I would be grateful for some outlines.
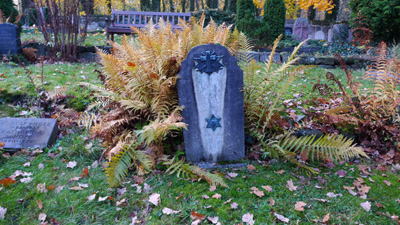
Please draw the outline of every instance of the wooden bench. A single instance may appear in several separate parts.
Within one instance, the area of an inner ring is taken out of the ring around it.
[[[181,13],[159,12],[147,12],[125,11],[112,11],[111,19],[106,18],[106,36],[108,41],[111,34],[111,40],[114,41],[114,34],[129,34],[133,32],[130,26],[137,28],[143,28],[152,20],[154,24],[158,24],[161,17],[164,21],[171,24],[172,29],[181,29],[181,26],[177,24],[179,23],[179,18],[185,21],[191,21],[191,13]]]

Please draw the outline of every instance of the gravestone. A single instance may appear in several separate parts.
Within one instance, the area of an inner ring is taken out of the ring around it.
[[[334,35],[333,31],[335,31],[333,29],[329,29],[328,32],[328,36],[327,40],[329,43],[333,42],[333,33]]]
[[[317,40],[325,40],[325,35],[323,31],[317,31],[315,34],[315,35],[314,39]]]
[[[13,24],[6,23],[2,23],[4,24],[0,24],[0,55],[5,54],[18,54],[22,52],[21,46],[20,33],[18,26],[17,26]]]
[[[309,24],[307,19],[303,18],[297,18],[294,25],[294,31],[293,33],[296,40],[301,41],[302,41],[308,38],[308,24]]]
[[[15,150],[25,148],[45,148],[51,145],[55,142],[57,135],[58,126],[57,125],[57,120],[53,119],[31,118],[0,118],[0,141],[6,145],[2,148]]]
[[[244,157],[245,153],[244,146],[244,101],[242,89],[243,89],[243,72],[238,65],[235,57],[229,54],[229,51],[223,46],[215,44],[204,45],[198,46],[190,50],[187,57],[182,63],[177,84],[180,105],[185,106],[182,112],[183,120],[188,125],[188,129],[183,131],[187,159],[188,161],[197,162],[203,161],[208,162],[216,162],[222,160],[237,160]]]

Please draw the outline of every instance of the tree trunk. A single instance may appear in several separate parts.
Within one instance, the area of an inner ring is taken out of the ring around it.
[[[186,13],[186,8],[185,10],[186,4],[186,0],[181,0],[181,5],[183,14],[185,11]]]
[[[152,0],[152,11],[157,12],[161,11],[160,10],[160,0]]]
[[[173,0],[170,0],[170,12],[174,12],[175,11],[174,6]]]
[[[165,7],[166,9],[165,4],[165,0],[162,0],[162,12],[165,12]]]
[[[192,12],[195,10],[195,0],[190,0],[190,2],[189,11]]]

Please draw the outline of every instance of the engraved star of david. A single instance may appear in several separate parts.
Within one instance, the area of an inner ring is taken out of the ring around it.
[[[206,128],[210,128],[214,131],[215,131],[217,127],[221,127],[220,123],[219,123],[221,119],[222,118],[219,118],[215,117],[212,113],[212,116],[211,117],[206,119],[206,120],[208,123],[206,127]]]
[[[215,55],[215,51],[211,52],[209,51],[205,51],[207,52],[202,52],[200,57],[198,58],[194,58],[194,59],[198,64],[193,67],[199,72],[202,73],[206,73],[209,75],[210,75],[214,72],[218,72],[224,65],[219,62],[223,57],[223,55],[219,56]]]

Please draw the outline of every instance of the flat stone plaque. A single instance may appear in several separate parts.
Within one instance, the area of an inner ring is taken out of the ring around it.
[[[2,142],[6,145],[2,148],[14,150],[25,148],[40,148],[42,149],[53,144],[56,140],[58,128],[57,121],[54,119],[32,118],[0,118],[0,142]]]
[[[231,55],[227,49],[223,46],[215,44],[204,45],[198,46],[190,50],[187,57],[182,63],[177,84],[180,105],[185,106],[182,112],[183,120],[188,125],[188,129],[183,131],[185,146],[187,160],[193,162],[215,162],[223,160],[237,160],[244,157],[245,153],[244,139],[244,112],[243,83],[243,72],[238,65],[235,57]]]
[[[17,54],[22,53],[20,35],[19,27],[13,24],[5,23],[4,24],[0,24],[0,54]]]

